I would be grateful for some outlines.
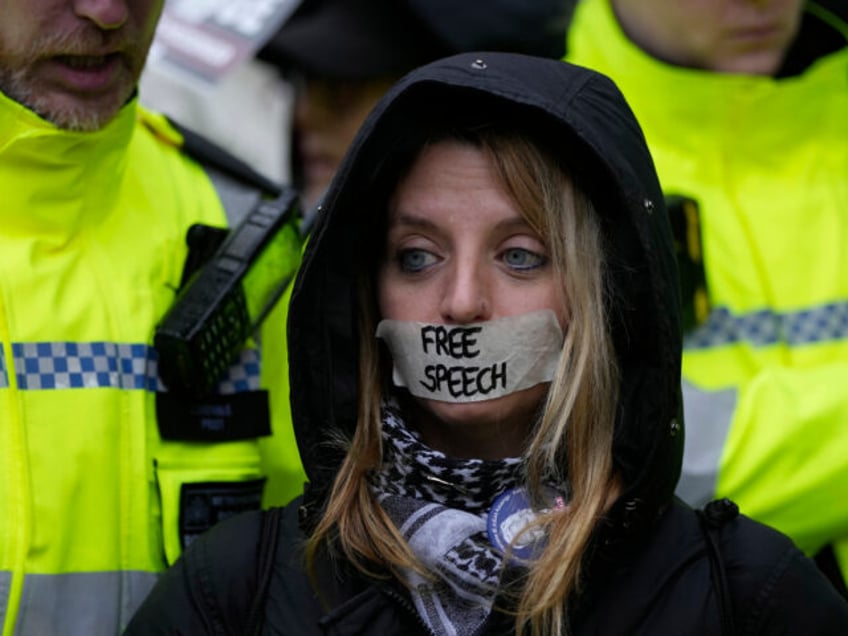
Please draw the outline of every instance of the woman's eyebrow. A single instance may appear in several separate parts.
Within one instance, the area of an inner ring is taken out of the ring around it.
[[[403,212],[397,212],[389,215],[389,229],[401,226],[415,228],[437,230],[438,228],[437,224],[423,214]],[[528,221],[522,216],[504,218],[495,224],[495,228],[500,229],[526,229],[531,227]]]
[[[400,226],[405,226],[424,229],[435,229],[437,224],[422,214],[403,212],[394,212],[389,214],[389,228]]]

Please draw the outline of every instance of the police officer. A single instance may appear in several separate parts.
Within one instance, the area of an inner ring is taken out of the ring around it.
[[[186,148],[203,149],[203,143],[137,105],[136,87],[163,1],[10,0],[0,3],[0,285],[0,567],[0,622],[3,634],[118,634],[161,572],[199,532],[232,513],[270,503],[283,503],[302,488],[303,476],[290,431],[283,322],[285,307],[280,305],[266,321],[260,345],[251,339],[212,394],[200,402],[171,393],[157,375],[158,355],[152,346],[155,326],[174,302],[187,256],[186,234],[192,224],[227,225],[221,187],[228,162],[218,163],[215,175],[187,155]],[[229,173],[229,194],[241,187],[243,203],[271,195],[272,188],[238,171]]]
[[[848,92],[844,89],[848,62],[848,31],[844,3],[823,1],[755,2],[748,0],[725,0],[709,3],[673,0],[586,0],[579,3],[569,35],[567,59],[606,72],[620,85],[642,126],[675,217],[689,323],[683,362],[687,448],[679,494],[695,505],[715,496],[733,498],[744,512],[787,533],[810,555],[814,554],[844,592],[842,577],[848,572],[848,356],[848,275],[844,247],[848,238],[845,209],[848,198]]]

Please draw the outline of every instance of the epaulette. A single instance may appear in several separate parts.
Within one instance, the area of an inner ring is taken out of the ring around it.
[[[248,164],[208,138],[164,115],[143,111],[142,121],[153,134],[174,146],[203,167],[212,182],[225,210],[229,225],[234,226],[264,197],[277,197],[283,192],[283,185],[266,177]]]
[[[254,169],[248,164],[202,135],[168,118],[169,123],[182,137],[181,150],[204,167],[216,190],[226,212],[229,224],[235,226],[251,210],[262,197],[275,197],[281,194],[283,186],[267,178]]]

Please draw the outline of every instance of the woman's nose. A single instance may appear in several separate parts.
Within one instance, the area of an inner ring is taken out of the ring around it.
[[[457,266],[451,273],[446,284],[441,302],[440,312],[443,320],[449,324],[453,323],[460,324],[483,321],[491,318],[492,308],[489,285],[482,273],[472,266]]]

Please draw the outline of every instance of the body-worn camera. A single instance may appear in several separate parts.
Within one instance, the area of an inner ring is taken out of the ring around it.
[[[174,304],[157,327],[154,337],[154,346],[157,352],[160,377],[169,390],[199,397],[208,394],[235,359],[250,335],[254,333],[284,292],[300,263],[302,240],[298,225],[298,198],[294,190],[287,189],[277,198],[261,200],[239,225],[228,233],[218,248],[189,278],[180,291]]]

